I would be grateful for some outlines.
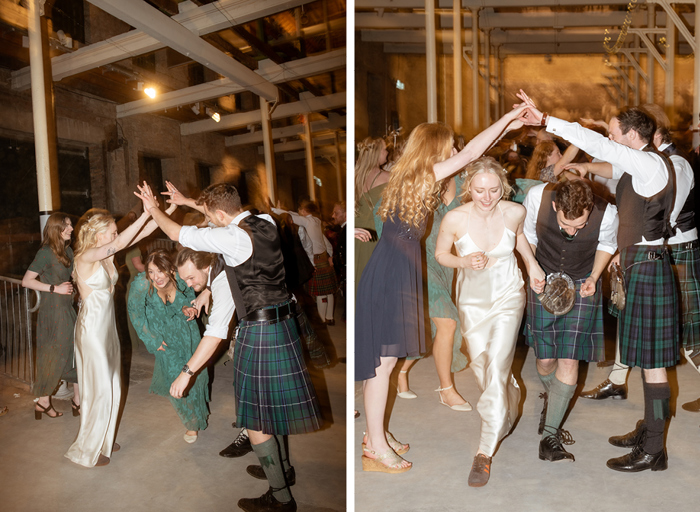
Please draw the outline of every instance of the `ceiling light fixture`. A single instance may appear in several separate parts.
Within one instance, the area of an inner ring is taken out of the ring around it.
[[[192,105],[191,109],[195,115],[199,115],[200,114],[200,110],[199,103],[194,103],[196,104]]]
[[[151,87],[148,87],[144,89],[144,93],[149,97],[152,99],[156,97],[156,92],[155,88]]]
[[[209,108],[206,108],[206,114],[210,116],[216,123],[220,122],[221,118],[219,113]]]

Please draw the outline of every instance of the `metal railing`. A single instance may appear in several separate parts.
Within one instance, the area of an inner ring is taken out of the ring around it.
[[[40,295],[37,291],[23,288],[20,280],[0,276],[0,374],[13,378],[32,386],[34,382],[34,356],[32,314],[38,309],[40,302]],[[36,302],[33,307],[29,307],[32,293],[36,298]]]

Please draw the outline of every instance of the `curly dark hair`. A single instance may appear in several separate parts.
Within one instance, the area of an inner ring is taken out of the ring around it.
[[[616,117],[620,124],[620,128],[623,135],[627,134],[632,129],[637,132],[641,139],[648,143],[651,142],[656,131],[656,124],[653,118],[640,109],[635,107],[623,111],[614,117]]]
[[[562,211],[566,219],[570,220],[574,220],[583,216],[586,211],[591,212],[594,205],[593,193],[591,188],[584,180],[567,180],[557,184],[555,188],[555,204],[557,211]]]
[[[215,255],[211,253],[195,251],[189,248],[182,248],[177,255],[175,265],[179,268],[189,261],[193,263],[197,269],[202,270],[211,266],[214,261]]]

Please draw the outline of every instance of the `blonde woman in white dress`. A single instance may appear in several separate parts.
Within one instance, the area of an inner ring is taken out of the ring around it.
[[[462,329],[470,358],[470,365],[482,394],[476,407],[482,419],[480,443],[469,477],[469,486],[481,487],[488,482],[492,457],[501,439],[507,435],[517,418],[520,390],[511,371],[517,338],[526,300],[523,279],[514,254],[515,249],[520,253],[530,278],[530,286],[539,294],[544,288],[545,274],[539,266],[523,233],[523,227],[526,211],[520,204],[502,200],[511,192],[504,169],[493,159],[488,157],[479,159],[469,167],[463,195],[468,202],[447,213],[442,221],[436,245],[435,259],[446,267],[457,268],[456,301]],[[456,255],[451,251],[454,244]]]
[[[114,442],[121,396],[121,363],[120,342],[117,334],[114,309],[114,289],[119,275],[114,264],[114,254],[137,242],[155,230],[156,224],[152,222],[135,238],[150,216],[146,211],[133,223],[118,236],[114,218],[105,210],[85,214],[78,234],[73,279],[79,291],[81,302],[75,326],[75,355],[81,398],[80,428],[76,439],[65,455],[70,460],[85,467],[103,466],[109,463],[112,452],[120,449],[119,445]]]

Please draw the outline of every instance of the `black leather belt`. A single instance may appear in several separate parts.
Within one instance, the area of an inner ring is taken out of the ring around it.
[[[687,250],[696,248],[700,247],[700,245],[697,239],[692,241],[678,244],[676,245],[682,250]]]
[[[271,324],[280,322],[290,318],[295,315],[295,309],[293,301],[278,307],[259,309],[250,313],[241,320],[253,322],[265,321]]]

